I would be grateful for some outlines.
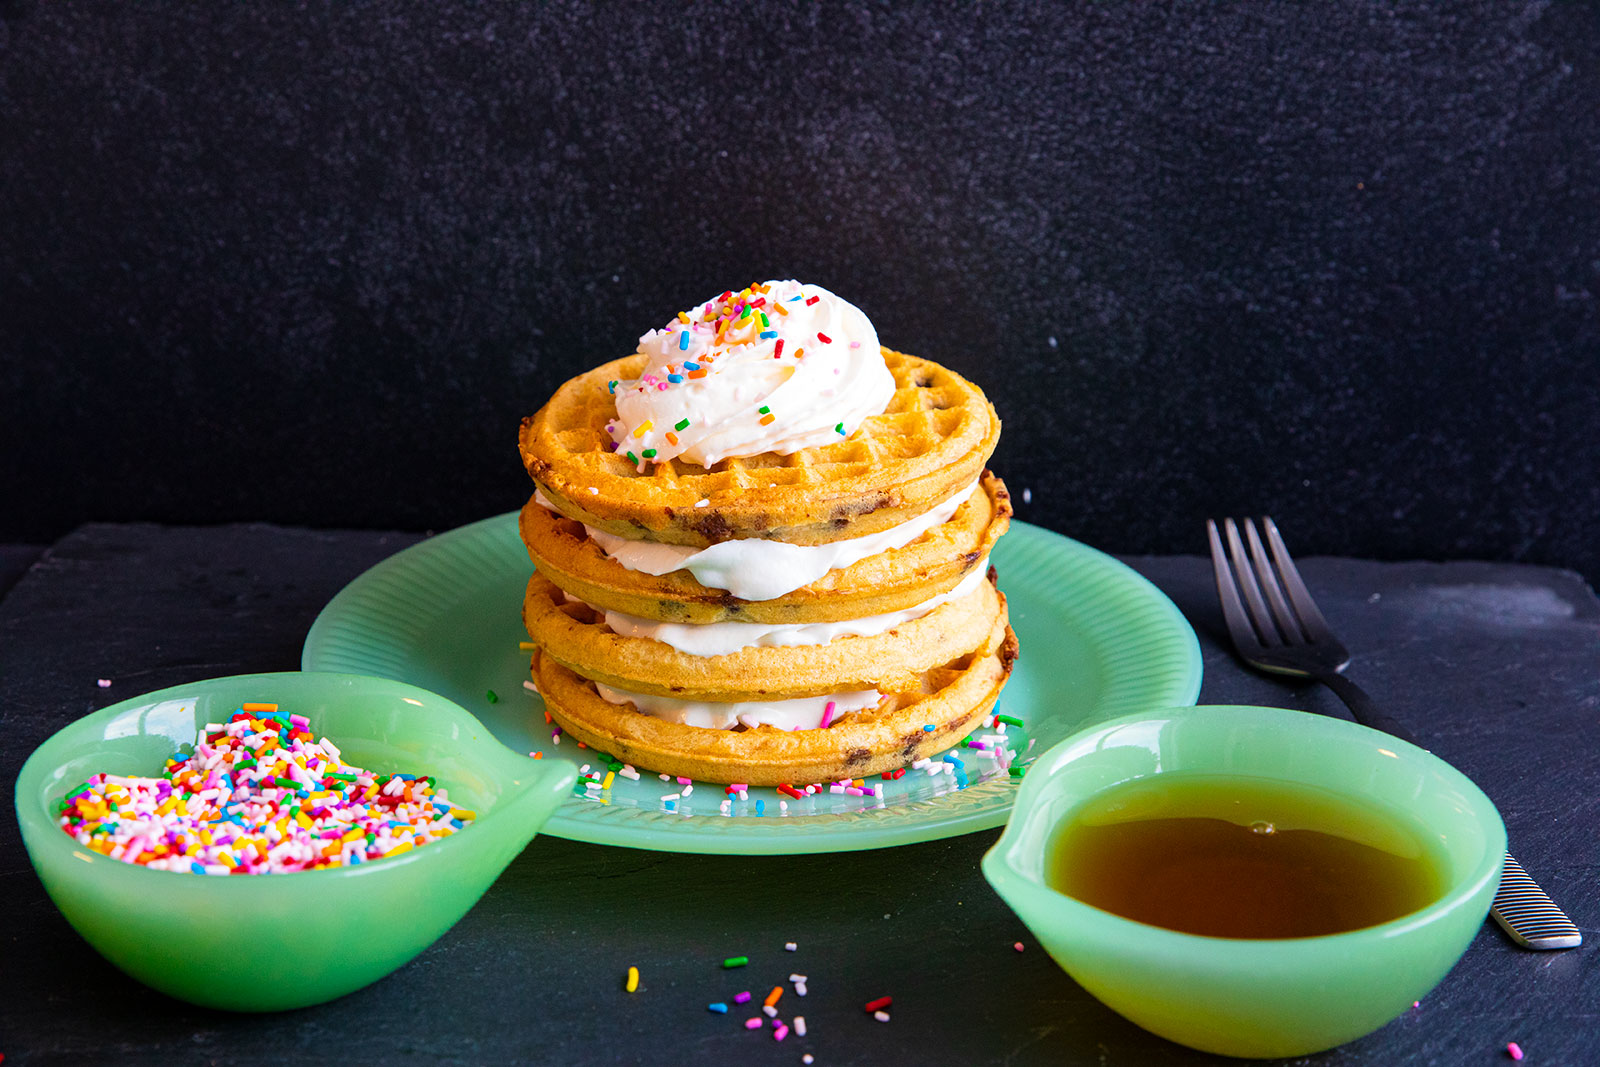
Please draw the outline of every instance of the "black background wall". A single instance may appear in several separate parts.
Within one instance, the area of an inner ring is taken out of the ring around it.
[[[520,506],[528,490],[513,447],[517,422],[577,370],[629,351],[640,333],[723,288],[774,275],[817,281],[860,305],[889,345],[947,362],[985,386],[1007,426],[994,464],[1021,497],[1020,516],[1115,552],[1201,551],[1205,515],[1273,513],[1297,550],[1392,558],[1475,557],[1557,563],[1600,578],[1600,157],[1600,5],[1584,3],[910,4],[471,5],[462,3],[128,5],[0,1],[0,540],[49,541],[84,520],[235,521],[438,530]]]

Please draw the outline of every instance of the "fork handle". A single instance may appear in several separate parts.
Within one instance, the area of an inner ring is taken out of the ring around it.
[[[1341,673],[1330,670],[1316,674],[1317,680],[1328,686],[1347,706],[1358,723],[1389,734],[1418,747],[1425,747],[1396,719],[1379,709],[1376,703],[1356,684]]]
[[[1502,879],[1489,913],[1517,944],[1531,950],[1569,949],[1582,943],[1581,931],[1508,852],[1503,863]],[[1409,743],[1422,747],[1397,720],[1382,712],[1362,689],[1336,670],[1316,673],[1316,679],[1331,688],[1347,706],[1358,723],[1387,733]]]

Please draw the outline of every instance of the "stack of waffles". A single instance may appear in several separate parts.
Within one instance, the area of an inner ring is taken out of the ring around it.
[[[681,457],[646,463],[616,444],[617,385],[648,373],[641,353],[570,379],[520,430],[520,452],[536,490],[520,515],[520,531],[536,569],[525,596],[524,621],[534,647],[530,672],[551,717],[571,737],[641,768],[711,782],[769,785],[823,782],[889,772],[951,747],[982,723],[1007,678],[1018,649],[988,556],[1013,511],[1004,484],[985,467],[1001,431],[995,412],[978,387],[937,363],[881,348],[894,390],[886,408],[835,440],[790,452],[727,457],[704,467]]]

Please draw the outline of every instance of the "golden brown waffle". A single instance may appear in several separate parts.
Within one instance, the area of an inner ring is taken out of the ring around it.
[[[920,515],[978,477],[998,441],[1000,422],[982,391],[959,375],[930,361],[884,349],[883,354],[897,387],[885,413],[867,418],[851,437],[784,456],[771,453],[724,460],[708,468],[678,459],[637,470],[622,453],[614,452],[604,426],[617,415],[609,382],[636,377],[646,358],[640,354],[609,363],[566,382],[537,414],[523,421],[518,441],[525,467],[558,511],[572,519],[620,536],[701,547],[741,537],[767,537],[799,544],[814,544],[881,531]]]
[[[629,570],[604,553],[577,522],[557,516],[530,500],[520,516],[520,533],[538,571],[568,593],[596,607],[664,621],[699,623],[739,621],[779,624],[832,621],[910,608],[956,586],[991,550],[998,537],[1008,528],[1012,507],[1003,481],[985,470],[978,489],[951,518],[904,547],[869,557],[781,597],[764,601],[746,601],[700,584],[687,570],[655,576]]]
[[[531,674],[553,719],[577,740],[640,768],[709,782],[760,785],[805,784],[863,777],[896,769],[949,748],[977,727],[998,696],[1016,656],[1016,637],[1001,619],[977,652],[925,673],[917,690],[892,695],[875,708],[845,715],[825,730],[784,730],[767,727],[727,730],[703,729],[666,721],[603,700],[589,683],[550,657],[535,651]]]
[[[977,648],[1004,615],[1003,599],[988,581],[980,581],[976,590],[877,636],[841,636],[821,646],[750,647],[719,656],[693,656],[654,639],[620,636],[607,627],[603,615],[583,603],[568,603],[557,587],[537,573],[528,584],[523,620],[533,643],[552,659],[584,677],[627,691],[688,699],[724,702],[790,698],[869,689],[896,693],[914,688],[923,674]]]

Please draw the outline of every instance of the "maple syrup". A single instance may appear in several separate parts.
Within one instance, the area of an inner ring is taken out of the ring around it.
[[[1187,933],[1228,938],[1293,938],[1334,934],[1380,924],[1421,909],[1441,897],[1447,887],[1442,851],[1404,816],[1363,800],[1297,784],[1252,777],[1168,773],[1123,783],[1091,799],[1058,828],[1049,846],[1045,880],[1055,890],[1126,918]]]

